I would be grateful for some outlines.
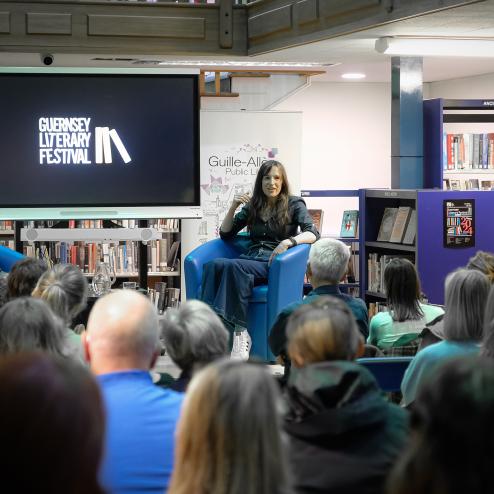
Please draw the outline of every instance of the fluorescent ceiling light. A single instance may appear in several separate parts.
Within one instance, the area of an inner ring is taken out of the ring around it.
[[[266,67],[283,67],[287,68],[294,67],[299,68],[304,67],[308,68],[313,67],[320,67],[324,65],[326,66],[331,64],[316,62],[288,62],[248,61],[240,60],[236,61],[214,60],[171,60],[169,61],[163,61],[159,63],[159,65],[172,66],[195,66],[218,67],[255,67],[259,68]]]
[[[362,79],[366,77],[366,75],[362,73],[346,73],[341,75],[341,77],[345,79],[354,79],[352,80]]]
[[[410,38],[384,37],[376,40],[375,46],[375,50],[379,53],[390,55],[436,56],[477,57],[489,57],[494,58],[494,40],[487,39],[483,40],[477,39],[459,39],[437,38]]]

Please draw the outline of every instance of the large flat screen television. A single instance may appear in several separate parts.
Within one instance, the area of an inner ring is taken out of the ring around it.
[[[196,71],[142,70],[125,71],[64,69],[59,73],[49,69],[11,70],[2,69],[0,75],[0,217],[8,219],[65,219],[74,217],[101,218],[196,217],[200,215],[199,171],[199,106],[198,75]]]

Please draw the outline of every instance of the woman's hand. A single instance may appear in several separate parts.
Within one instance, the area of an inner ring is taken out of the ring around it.
[[[235,194],[232,202],[232,206],[235,206],[236,209],[238,206],[247,204],[251,199],[251,197],[250,193],[246,193],[242,194]]]
[[[292,244],[290,240],[286,239],[281,242],[278,245],[273,251],[269,259],[268,264],[269,265],[271,265],[272,261],[276,255],[280,254],[286,251]]]

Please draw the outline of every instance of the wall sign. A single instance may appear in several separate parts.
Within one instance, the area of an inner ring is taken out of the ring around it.
[[[463,248],[475,246],[475,199],[458,200],[449,199],[443,201],[444,221],[443,227],[444,233],[444,248]]]

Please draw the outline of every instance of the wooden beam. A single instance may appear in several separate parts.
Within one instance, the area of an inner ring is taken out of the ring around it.
[[[218,97],[222,98],[231,97],[238,97],[239,95],[239,93],[221,93],[217,94],[213,93],[205,93],[200,95],[202,96],[200,97]]]
[[[487,0],[419,0],[409,1],[377,0],[258,0],[247,5],[248,17],[248,55],[255,55],[314,42],[338,37],[403,20],[475,4],[482,4]]]
[[[280,75],[290,75],[313,76],[318,75],[325,74],[325,71],[321,70],[292,69],[237,69],[229,70],[228,67],[214,67],[216,66],[207,67],[205,66],[200,69],[209,72],[226,72],[238,75],[242,73],[249,74],[257,74]]]
[[[205,87],[205,73],[204,71],[200,71],[199,82],[199,87],[200,93],[201,95],[206,92]]]
[[[247,47],[247,33],[246,6],[231,6],[231,0],[222,0],[222,4],[198,4],[163,2],[140,2],[96,0],[27,0],[8,1],[0,0],[0,29],[1,37],[0,52],[44,53],[78,53],[142,55],[211,55],[215,56],[246,55]],[[220,24],[224,27],[220,36]]]
[[[215,72],[215,94],[218,95],[220,94],[221,90],[221,78],[220,80],[221,73],[219,72]]]

